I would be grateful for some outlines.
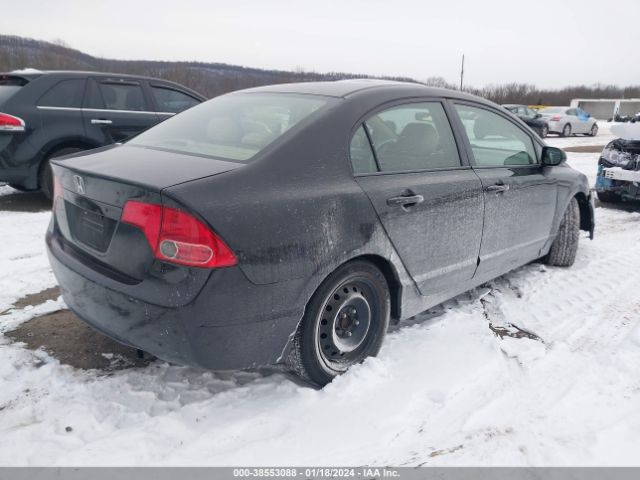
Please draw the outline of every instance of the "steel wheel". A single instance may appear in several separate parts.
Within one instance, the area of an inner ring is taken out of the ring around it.
[[[359,360],[360,353],[366,346],[366,341],[372,318],[371,306],[367,297],[372,298],[372,286],[361,280],[352,280],[341,285],[332,292],[326,300],[317,323],[318,327],[316,340],[319,353],[325,363],[329,366],[335,368],[340,368],[340,364],[349,364]]]
[[[354,261],[339,268],[325,280],[308,304],[305,314],[294,339],[292,351],[288,363],[291,369],[304,378],[318,385],[324,385],[353,365],[361,362],[368,357],[378,353],[388,326],[390,311],[390,297],[385,277],[373,264],[363,261]]]

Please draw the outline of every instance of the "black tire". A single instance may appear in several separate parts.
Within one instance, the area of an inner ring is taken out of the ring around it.
[[[53,182],[52,171],[50,163],[51,159],[83,151],[83,149],[74,147],[69,147],[58,150],[49,155],[49,157],[41,164],[38,175],[38,183],[40,191],[44,194],[47,199],[51,200],[53,196]]]
[[[593,137],[597,136],[598,131],[598,127],[597,124],[594,124],[591,129],[588,135],[589,136]]]
[[[560,134],[561,137],[569,137],[571,136],[572,128],[570,124],[568,123],[564,125],[562,130]]]
[[[21,192],[26,192],[31,191],[30,189],[23,187],[25,186],[14,184],[9,184],[10,187]]]
[[[558,232],[549,252],[545,258],[545,263],[549,265],[558,266],[572,266],[576,257],[579,241],[580,213],[578,203],[576,199],[572,198],[563,216]]]
[[[599,191],[598,193],[597,191],[597,196],[600,201],[606,203],[621,203],[622,201],[622,197],[618,194],[613,192],[609,192]]]
[[[305,380],[319,386],[324,386],[353,365],[361,362],[368,357],[377,355],[387,331],[390,314],[390,296],[386,279],[380,270],[369,262],[356,260],[343,265],[326,278],[307,304],[304,316],[293,339],[291,351],[287,362],[289,369]]]

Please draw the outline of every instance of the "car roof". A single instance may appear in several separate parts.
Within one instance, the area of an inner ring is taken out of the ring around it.
[[[30,69],[16,70],[9,72],[0,73],[2,75],[22,77],[31,79],[46,75],[52,75],[70,77],[85,77],[89,76],[108,77],[114,77],[151,80],[164,81],[175,83],[170,81],[158,78],[141,75],[136,75],[119,73],[75,70],[42,70]]]
[[[29,68],[26,69],[3,73],[0,72],[0,76],[19,77],[24,78],[30,81],[43,76],[57,76],[63,78],[84,78],[88,77],[121,78],[135,80],[143,80],[161,82],[174,85],[182,89],[199,98],[200,100],[204,101],[208,98],[193,89],[173,81],[155,77],[150,77],[142,75],[135,75],[118,73],[74,70],[48,70],[42,71]]]
[[[427,86],[419,83],[395,81],[376,79],[350,79],[345,80],[280,84],[257,87],[242,90],[243,93],[291,93],[317,95],[345,98],[370,92],[375,94],[383,92],[390,93],[396,93],[400,96],[410,95],[455,98],[472,100],[478,102],[491,103],[479,97],[454,90]]]

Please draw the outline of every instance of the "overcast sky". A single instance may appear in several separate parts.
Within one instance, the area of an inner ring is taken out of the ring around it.
[[[441,76],[451,82],[458,82],[461,54],[466,54],[465,83],[479,87],[491,83],[526,82],[549,88],[600,82],[624,85],[640,83],[640,53],[638,36],[640,16],[640,0],[552,0],[442,0],[435,2],[423,0],[296,0],[183,0],[75,1],[1,0],[0,32],[46,40],[61,39],[69,45],[92,55],[123,59],[188,60],[226,63],[265,68],[335,71],[409,77],[424,80],[431,76]]]

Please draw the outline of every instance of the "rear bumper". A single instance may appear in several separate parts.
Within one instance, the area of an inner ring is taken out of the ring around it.
[[[89,279],[68,265],[74,265],[72,261],[66,262],[66,253],[58,248],[49,231],[47,242],[49,259],[67,305],[83,321],[108,336],[124,344],[138,348],[168,362],[219,370],[247,368],[278,363],[303,313],[302,308],[289,307],[300,303],[300,299],[294,297],[302,291],[303,285],[288,283],[257,286],[248,281],[238,268],[219,269],[212,275],[200,294],[189,304],[178,307],[165,307],[144,302]]]
[[[549,121],[548,124],[549,132],[557,133],[561,133],[564,126],[564,124],[560,122],[553,122]]]

